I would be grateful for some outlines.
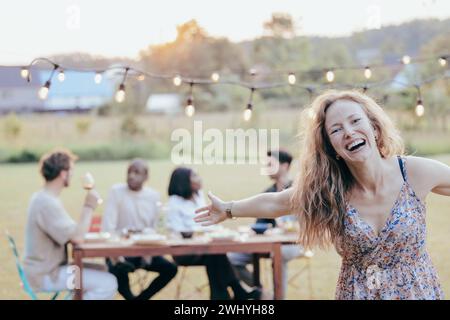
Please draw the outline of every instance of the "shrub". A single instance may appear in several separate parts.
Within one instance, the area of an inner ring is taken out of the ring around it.
[[[5,119],[3,124],[5,136],[8,138],[16,139],[20,134],[22,130],[22,125],[16,114],[12,113],[5,118]]]
[[[77,118],[75,125],[77,130],[80,135],[83,135],[87,133],[91,125],[91,120],[88,118],[79,118],[78,120]]]
[[[132,115],[127,115],[123,120],[121,126],[121,132],[126,136],[135,136],[140,135],[144,133],[144,129],[140,127],[138,122],[134,116]]]

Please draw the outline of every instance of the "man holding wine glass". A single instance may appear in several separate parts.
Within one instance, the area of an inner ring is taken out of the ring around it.
[[[45,181],[44,187],[39,191],[33,194],[29,205],[26,229],[24,267],[27,278],[33,288],[37,291],[53,291],[72,290],[79,281],[76,270],[74,279],[74,268],[68,264],[65,246],[68,242],[81,243],[89,229],[93,213],[99,203],[100,197],[94,189],[93,179],[83,187],[89,190],[86,195],[78,224],[73,220],[66,211],[59,197],[64,188],[69,187],[75,161],[77,157],[68,150],[57,150],[42,157],[40,163],[40,172]],[[88,300],[113,299],[117,290],[117,282],[114,276],[106,272],[88,268],[83,268],[83,297]]]

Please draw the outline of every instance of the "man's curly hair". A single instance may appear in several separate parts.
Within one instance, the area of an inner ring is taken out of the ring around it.
[[[58,149],[46,154],[41,157],[40,162],[40,173],[48,183],[58,177],[61,171],[65,170],[69,170],[70,164],[76,161],[78,157],[70,151],[65,149]]]

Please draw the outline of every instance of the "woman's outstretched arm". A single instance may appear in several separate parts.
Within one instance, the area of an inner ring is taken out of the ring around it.
[[[205,226],[219,223],[227,219],[226,209],[231,209],[231,213],[233,217],[247,217],[270,218],[276,218],[283,215],[291,214],[290,200],[293,192],[292,187],[281,192],[263,193],[244,199],[236,201],[225,202],[210,192],[208,194],[211,204],[196,210],[197,215],[195,221]]]

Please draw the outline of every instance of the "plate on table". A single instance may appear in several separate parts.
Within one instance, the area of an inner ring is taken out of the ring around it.
[[[217,242],[218,241],[231,241],[236,240],[236,239],[239,235],[238,233],[230,230],[222,230],[224,231],[219,231],[208,233],[207,232],[207,236],[210,240],[211,241]]]
[[[285,230],[281,229],[283,228],[276,227],[268,230],[267,230],[266,234],[269,235],[280,235],[285,234]]]
[[[86,233],[84,237],[84,241],[87,243],[93,243],[104,242],[108,241],[111,237],[111,234],[108,232],[89,232],[91,233]]]
[[[162,245],[166,244],[167,238],[165,235],[155,234],[135,234],[130,237],[131,241],[132,240],[133,244],[142,245]]]

